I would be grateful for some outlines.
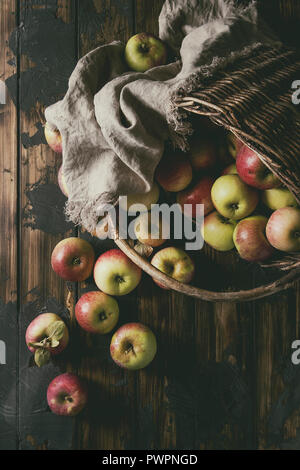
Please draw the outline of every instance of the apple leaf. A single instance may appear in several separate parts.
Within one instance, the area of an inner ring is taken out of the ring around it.
[[[35,351],[34,358],[35,362],[38,367],[41,367],[45,365],[50,361],[51,355],[49,350],[44,348],[39,348]]]
[[[51,347],[54,348],[58,347],[60,343],[58,339],[57,341],[57,339],[53,337],[52,339],[51,337]]]
[[[52,340],[60,341],[62,338],[64,334],[65,330],[65,323],[62,321],[56,321],[50,326],[48,330],[49,332],[49,339],[51,339],[51,344],[52,342]]]

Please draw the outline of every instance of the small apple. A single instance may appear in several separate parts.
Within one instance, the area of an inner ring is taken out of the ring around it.
[[[176,153],[164,155],[156,169],[156,179],[165,191],[176,192],[180,191],[184,189],[191,183],[193,175],[192,169],[191,165],[187,156],[178,152],[174,152]]]
[[[134,229],[136,237],[140,242],[144,244],[152,247],[156,247],[160,246],[165,242],[168,237],[169,239],[169,233],[163,233],[163,220],[161,216],[157,224],[151,221],[151,213],[142,213],[136,220],[134,225]],[[166,238],[163,238],[165,234]]]
[[[162,249],[155,254],[152,259],[151,264],[155,267],[161,271],[174,279],[183,283],[189,283],[193,279],[195,271],[195,264],[187,253],[183,250],[179,248],[175,247],[168,247],[163,249]],[[165,288],[161,284],[154,280],[159,286]]]
[[[227,140],[228,148],[229,152],[232,157],[232,158],[236,159],[237,155],[242,147],[244,146],[243,142],[240,141],[233,133],[229,133],[227,136]]]
[[[157,350],[157,344],[155,336],[151,330],[146,326],[140,323],[129,323],[124,325],[116,331],[112,338],[110,348],[111,357],[118,366],[132,370],[137,370],[146,367],[155,357]]]
[[[48,363],[51,357],[52,356],[60,354],[67,346],[69,341],[69,335],[68,328],[60,317],[53,313],[44,313],[36,317],[28,326],[25,337],[26,343],[30,351],[35,354],[35,362],[40,367]]]
[[[80,326],[85,330],[91,333],[106,334],[110,332],[114,328],[118,321],[119,315],[119,309],[117,301],[112,297],[100,291],[91,291],[82,295],[75,306],[75,316]]]
[[[258,203],[259,198],[258,193],[255,189],[248,186],[240,179],[238,175],[232,174],[219,177],[215,182],[212,188],[211,194],[213,203],[218,212],[225,217],[231,219],[238,220],[248,216],[254,211]]]
[[[110,295],[122,296],[127,294],[134,290],[140,282],[142,274],[141,269],[137,266],[119,249],[112,249],[100,255],[95,264],[94,271],[94,279],[97,286],[100,290]]]
[[[203,176],[197,183],[191,187],[177,194],[177,202],[181,207],[185,215],[191,217],[195,218],[201,214],[200,209],[197,205],[202,204],[204,205],[204,215],[205,215],[212,211],[214,208],[211,197],[211,190],[213,186],[214,182],[213,178],[209,176]],[[190,207],[184,207],[184,205],[190,205]]]
[[[215,249],[219,251],[228,251],[234,248],[233,233],[237,223],[235,220],[225,218],[216,211],[214,211],[205,217],[204,222],[201,228],[202,235],[205,242]]]
[[[262,190],[271,189],[277,187],[281,184],[277,178],[265,165],[254,151],[244,145],[240,150],[237,156],[236,162],[237,170],[240,177],[243,181],[249,185]]]
[[[55,247],[52,253],[51,260],[51,264],[54,271],[63,279],[68,281],[79,282],[86,280],[91,275],[93,268],[95,257],[94,250],[90,243],[80,238],[74,237],[70,237],[59,242]]]
[[[68,193],[69,194],[65,178],[63,173],[62,166],[59,168],[58,175],[58,183],[61,190],[63,194],[67,197],[68,197]]]
[[[300,209],[293,207],[284,207],[273,212],[267,224],[266,231],[266,235],[271,245],[277,249],[286,252],[295,252],[300,251]]]
[[[266,206],[273,210],[281,209],[281,208],[289,206],[293,207],[297,207],[298,203],[292,193],[285,187],[278,187],[280,188],[275,188],[263,191],[262,200]]]
[[[87,390],[86,385],[82,382],[78,376],[70,373],[64,373],[54,378],[48,387],[47,394],[47,402],[52,412],[58,415],[67,416],[74,416],[81,412],[87,402]]]
[[[139,33],[130,38],[127,43],[125,49],[125,58],[129,67],[133,70],[139,72],[144,72],[154,67],[166,64],[167,58],[167,49],[165,44],[158,38],[148,33]]]
[[[189,155],[189,159],[191,163],[192,167],[195,171],[204,170],[213,167],[215,164],[217,159],[216,148],[212,141],[205,140],[198,135],[192,137],[190,146]]]
[[[251,262],[258,262],[263,261],[269,258],[273,255],[274,251],[273,247],[269,243],[265,235],[265,231],[268,220],[266,217],[260,215],[256,215],[244,219],[239,222],[234,230],[233,239],[237,250],[241,258]]]
[[[236,164],[234,163],[228,166],[222,171],[222,175],[233,174],[238,174],[236,166]]]
[[[47,142],[51,149],[57,153],[62,154],[62,138],[60,133],[58,129],[53,125],[48,122],[46,122],[44,129],[45,137]]]
[[[121,209],[127,211],[129,215],[134,215],[137,213],[134,211],[130,211],[130,207],[136,204],[141,204],[145,206],[146,210],[150,210],[152,204],[156,204],[159,198],[160,192],[158,185],[154,182],[150,191],[145,193],[135,193],[127,195],[127,206],[124,201],[121,197],[119,204]]]

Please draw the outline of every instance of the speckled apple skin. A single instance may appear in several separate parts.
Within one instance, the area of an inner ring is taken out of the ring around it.
[[[92,291],[84,294],[81,297],[78,301],[75,307],[75,315],[78,323],[84,330],[91,333],[106,334],[110,332],[114,328],[118,321],[119,315],[119,309],[117,301],[112,297],[100,291]],[[107,319],[101,322],[96,318],[101,312],[105,313]]]
[[[28,344],[31,343],[38,342],[45,338],[49,336],[48,332],[48,328],[56,321],[62,321],[62,319],[57,315],[53,313],[45,313],[36,317],[29,325],[26,331],[25,338],[28,348],[33,354],[36,349]],[[63,337],[60,341],[59,347],[55,348],[50,348],[50,352],[52,356],[59,354],[67,347],[69,340],[69,334],[67,326],[66,328]]]
[[[69,373],[64,373],[54,378],[53,381],[49,384],[47,392],[47,402],[52,412],[58,415],[69,416],[74,416],[81,412],[87,403],[88,395],[85,383],[76,375]],[[62,398],[66,396],[71,396],[73,400],[71,403]]]
[[[86,280],[92,273],[94,264],[95,256],[94,250],[90,243],[80,238],[74,237],[69,237],[59,242],[53,250],[51,258],[51,264],[53,269],[62,279],[74,282],[80,282]],[[76,265],[71,264],[74,258],[80,258],[80,264]]]

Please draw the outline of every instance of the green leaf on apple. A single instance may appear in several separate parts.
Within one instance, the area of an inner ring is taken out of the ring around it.
[[[65,323],[62,321],[55,321],[49,328],[49,338],[51,341],[51,346],[54,347],[52,343],[54,340],[58,342],[63,338],[65,330]]]
[[[45,365],[50,361],[51,355],[49,350],[45,348],[39,348],[35,351],[34,358],[35,362],[38,367],[41,367]]]

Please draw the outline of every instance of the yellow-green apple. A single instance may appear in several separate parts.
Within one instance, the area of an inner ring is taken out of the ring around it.
[[[224,217],[216,211],[214,211],[205,217],[204,222],[202,225],[201,230],[202,235],[205,242],[215,249],[219,251],[228,251],[234,248],[233,233],[237,223],[235,220],[228,219]]]
[[[88,241],[75,237],[70,237],[59,242],[55,247],[52,253],[51,260],[51,264],[53,269],[62,279],[75,282],[80,282],[86,280],[91,275],[93,268],[95,257],[94,249]]]
[[[75,306],[75,314],[77,321],[82,328],[90,333],[105,334],[109,333],[114,328],[118,321],[119,315],[119,307],[117,301],[112,297],[100,291],[91,291],[82,295]]]
[[[110,295],[122,296],[127,294],[134,290],[140,282],[142,273],[141,269],[137,266],[119,249],[112,249],[100,255],[95,264],[94,271],[94,279],[97,286],[100,290]]]
[[[238,220],[248,216],[254,211],[258,203],[259,198],[258,193],[254,188],[250,187],[241,180],[238,175],[232,174],[224,175],[218,178],[213,185],[211,193],[213,203],[218,212],[225,217],[231,219]]]
[[[64,373],[54,378],[47,388],[47,402],[52,412],[58,415],[67,416],[74,416],[81,412],[87,403],[88,396],[86,384],[76,375],[71,373]]]
[[[288,206],[295,207],[299,206],[295,198],[291,192],[285,187],[278,187],[280,188],[275,188],[263,191],[262,200],[266,206],[272,210],[276,210]]]
[[[146,367],[155,357],[157,350],[157,344],[155,336],[150,328],[140,323],[128,323],[119,328],[112,337],[110,348],[111,357],[118,366],[132,370],[137,370]]]
[[[236,161],[237,171],[241,179],[246,183],[251,186],[262,190],[271,189],[277,187],[281,184],[277,177],[271,172],[261,160],[255,152],[245,145],[239,150]]]
[[[47,142],[51,149],[57,153],[62,153],[62,138],[58,128],[48,122],[46,122],[44,129],[45,137]]]
[[[35,356],[35,362],[39,367],[49,362],[51,356],[58,355],[67,347],[69,340],[69,335],[68,328],[60,317],[53,313],[44,313],[36,317],[29,325],[26,331],[25,337],[26,343],[29,349]]]
[[[233,174],[238,174],[236,166],[236,164],[234,163],[228,166],[222,171],[222,175]]]
[[[134,229],[136,237],[140,242],[146,245],[153,247],[157,247],[162,245],[166,240],[169,233],[163,233],[163,224],[162,217],[160,216],[157,222],[151,220],[151,212],[146,213],[142,213],[136,220],[134,225]],[[166,238],[163,237],[166,236]],[[164,231],[165,232],[165,227]]]
[[[58,183],[61,190],[63,194],[67,197],[68,197],[68,190],[65,178],[63,173],[62,166],[59,168],[58,175]]]
[[[158,185],[154,182],[150,191],[145,193],[135,193],[127,195],[127,204],[125,204],[125,200],[121,198],[119,204],[122,210],[128,211],[128,215],[135,215],[137,211],[130,211],[130,207],[136,204],[141,204],[145,206],[146,210],[150,210],[152,204],[156,204],[159,198],[160,191]]]
[[[233,238],[235,246],[241,258],[251,262],[258,262],[263,261],[269,258],[273,255],[274,251],[273,247],[271,246],[266,237],[265,233],[268,220],[265,216],[258,215],[252,216],[242,220],[238,223],[234,231]]]
[[[295,252],[300,251],[300,209],[293,207],[284,207],[273,212],[267,223],[266,232],[268,240],[272,246],[279,250],[286,252]]]
[[[214,166],[217,159],[216,148],[213,142],[209,141],[198,135],[194,135],[190,143],[189,158],[192,166],[195,171],[208,169]]]
[[[162,249],[155,254],[152,259],[151,264],[159,270],[171,277],[183,283],[189,283],[193,279],[195,271],[195,265],[193,261],[189,255],[183,250],[179,248],[175,247],[168,247],[163,249]],[[164,288],[164,286],[162,285],[154,279],[154,280],[160,287]]]
[[[139,72],[144,72],[151,68],[165,64],[167,60],[167,49],[165,44],[158,38],[151,34],[143,32],[135,35],[128,40],[125,49],[125,58],[129,67],[133,70]]]
[[[173,153],[164,155],[156,169],[156,179],[165,191],[176,192],[183,190],[191,183],[193,175],[192,168],[189,160],[186,155],[182,154],[178,152]]]
[[[244,144],[232,133],[229,133],[227,136],[227,140],[228,148],[229,152],[232,157],[232,158],[236,159],[237,155]]]
[[[204,215],[205,215],[212,211],[214,208],[211,197],[211,193],[212,187],[214,183],[214,179],[209,176],[204,176],[194,185],[186,190],[182,191],[177,194],[177,202],[181,207],[185,215],[191,217],[195,218],[201,214],[199,205],[201,204],[204,205]],[[185,207],[184,205],[190,205]]]

